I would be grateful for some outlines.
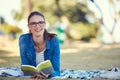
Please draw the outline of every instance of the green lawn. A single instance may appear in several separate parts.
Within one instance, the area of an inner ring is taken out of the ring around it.
[[[115,67],[119,67],[120,69],[120,46],[114,47],[114,45],[106,45],[106,47],[104,46],[100,47],[102,46],[96,46],[96,44],[85,43],[77,42],[72,42],[62,45],[61,46],[61,69],[70,69],[79,70],[77,69],[84,70],[105,69],[110,69]],[[11,45],[7,45],[3,44],[1,47],[0,45],[0,67],[20,67],[20,63],[19,48],[17,42],[13,43],[9,44]],[[93,46],[94,44],[94,48]]]
[[[116,67],[120,68],[120,44],[116,45],[104,45],[93,43],[82,43],[78,41],[77,42],[73,41],[66,43],[62,45],[61,46],[61,69],[65,69],[82,70],[107,70]],[[20,59],[19,52],[18,41],[14,42],[7,42],[7,44],[6,45],[6,41],[2,40],[4,41],[0,41],[0,67],[20,67]],[[0,80],[34,80],[36,79],[13,78],[0,77]],[[105,79],[98,77],[96,77],[90,80],[113,80],[111,79]],[[64,79],[67,80],[74,80],[74,79]],[[76,79],[75,80],[79,80],[80,79]]]
[[[74,53],[64,54],[61,55],[61,65],[62,69],[78,69],[87,70],[102,69],[108,69],[116,67],[119,67],[120,69],[120,49],[118,48],[113,48],[115,49],[105,50],[94,50],[96,49],[92,50],[79,50],[78,53]]]

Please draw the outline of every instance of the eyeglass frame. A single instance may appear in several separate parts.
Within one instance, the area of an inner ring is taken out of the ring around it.
[[[27,25],[29,26],[36,27],[38,23],[39,26],[41,26],[47,22],[43,21],[40,21],[38,22],[32,22]]]

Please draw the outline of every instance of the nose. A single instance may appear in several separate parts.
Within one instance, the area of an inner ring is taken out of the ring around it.
[[[40,25],[38,24],[36,24],[36,27],[40,27]]]

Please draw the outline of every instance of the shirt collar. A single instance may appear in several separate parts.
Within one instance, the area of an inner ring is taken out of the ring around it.
[[[31,36],[29,40],[30,40],[30,42],[31,46],[29,47],[34,47],[35,44],[33,40],[32,34],[30,34]],[[50,49],[51,45],[50,47],[50,40],[46,39],[45,42],[46,40],[46,49]]]

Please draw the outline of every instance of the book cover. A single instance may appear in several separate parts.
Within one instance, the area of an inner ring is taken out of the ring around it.
[[[51,60],[48,60],[44,61],[39,64],[35,67],[30,65],[22,65],[21,68],[24,73],[25,76],[32,76],[36,73],[40,73],[38,74],[43,73],[45,73],[43,74],[49,75],[53,73],[54,71],[53,67],[50,61]]]

